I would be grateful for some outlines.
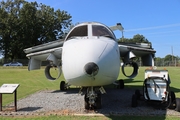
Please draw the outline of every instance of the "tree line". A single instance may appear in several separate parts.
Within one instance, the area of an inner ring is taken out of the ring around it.
[[[164,58],[156,57],[155,60],[155,65],[158,66],[180,66],[180,57],[178,56],[176,56],[168,54],[168,56],[167,54]]]
[[[64,34],[64,30],[68,28],[71,24],[72,19],[71,21],[72,16],[65,11],[63,10],[57,9],[59,10],[54,10],[54,8],[45,5],[41,3],[39,4],[36,2],[28,2],[24,0],[6,0],[6,2],[1,0],[0,5],[0,50],[3,51],[3,55],[5,59],[12,59],[10,60],[18,59],[22,59],[26,58],[23,49],[33,46],[45,43],[62,38]]]

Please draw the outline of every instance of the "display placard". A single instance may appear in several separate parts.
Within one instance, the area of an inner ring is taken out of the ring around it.
[[[18,88],[19,84],[3,84],[0,88],[0,93],[6,93],[9,94],[7,93],[11,94],[9,93],[14,93],[14,91]]]

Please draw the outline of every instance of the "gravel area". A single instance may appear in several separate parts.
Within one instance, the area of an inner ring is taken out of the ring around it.
[[[81,115],[95,114],[96,115],[147,115],[171,115],[180,116],[180,112],[174,111],[175,110],[165,109],[167,110],[158,109],[149,105],[144,101],[138,101],[138,107],[134,108],[131,107],[131,102],[132,94],[133,96],[135,90],[133,89],[128,88],[122,89],[105,88],[107,93],[102,95],[102,109],[94,110],[85,110],[84,107],[84,95],[82,95],[78,94],[79,90],[80,89],[70,89],[64,92],[60,91],[44,90],[31,95],[23,99],[17,101],[17,112],[13,112],[12,110],[8,110],[8,108],[2,108],[4,109],[0,114],[1,115],[9,116],[20,115],[22,116],[31,115]],[[14,106],[11,104],[5,107],[12,106]]]

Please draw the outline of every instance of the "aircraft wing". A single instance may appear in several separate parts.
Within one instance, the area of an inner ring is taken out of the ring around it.
[[[154,55],[156,51],[152,48],[151,44],[141,43],[130,43],[118,42],[118,44],[120,52],[120,56],[124,63],[130,63],[132,58],[137,57],[141,57],[141,60],[143,64],[143,66],[154,66]],[[123,36],[123,32],[124,28],[122,27],[121,23],[117,23],[117,25],[115,26],[110,27],[110,28],[112,31],[119,30],[122,32],[122,38]]]
[[[143,66],[154,66],[154,55],[156,51],[152,48],[150,44],[142,43],[124,43],[122,42],[117,44],[119,44],[120,55],[124,63],[130,62],[129,61],[129,60],[135,57],[141,57],[141,60],[143,64]]]
[[[24,49],[24,52],[27,54],[35,52],[39,52],[40,51],[49,49],[53,48],[62,47],[64,42],[61,38],[60,40],[58,40],[47,43],[39,45]]]
[[[58,40],[56,41],[52,41],[54,42],[47,43],[40,45],[32,47],[25,49],[24,48],[24,52],[28,55],[25,55],[30,59],[28,65],[28,70],[31,70],[40,69],[41,65],[41,62],[44,61],[50,61],[52,64],[57,66],[58,65],[60,60],[61,60],[62,48],[63,42],[62,40]]]

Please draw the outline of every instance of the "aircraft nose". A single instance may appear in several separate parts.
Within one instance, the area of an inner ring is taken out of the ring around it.
[[[98,65],[93,62],[91,62],[87,63],[84,67],[84,68],[87,74],[92,75],[94,76],[98,73],[99,69]]]

